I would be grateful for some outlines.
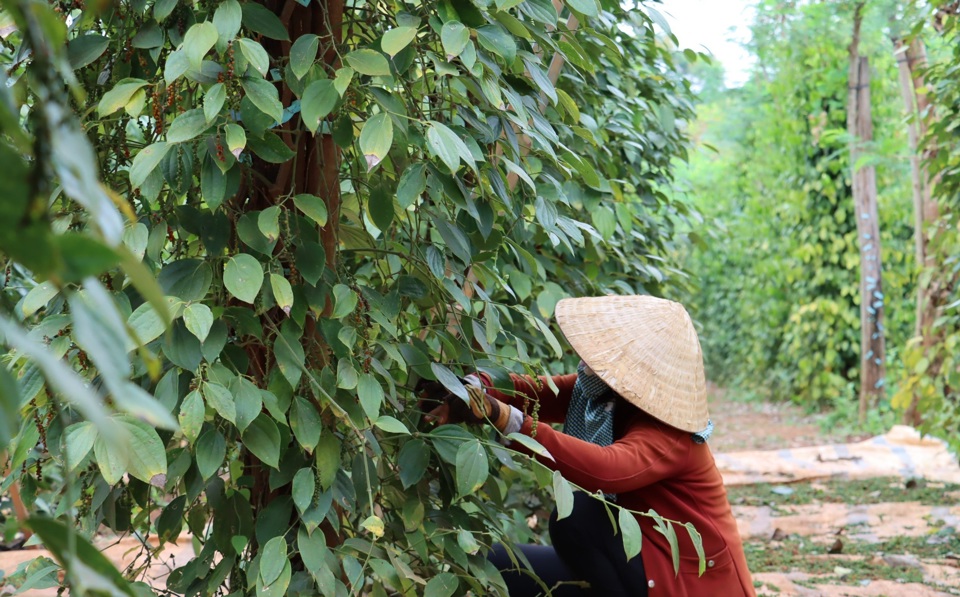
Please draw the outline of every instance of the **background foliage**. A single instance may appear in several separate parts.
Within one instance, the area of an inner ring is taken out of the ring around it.
[[[938,316],[934,324],[934,341],[926,348],[918,337],[912,340],[904,353],[905,373],[901,391],[897,397],[905,402],[910,394],[917,393],[920,398],[919,408],[923,415],[923,429],[946,438],[955,449],[960,449],[960,404],[958,368],[955,355],[960,337],[960,298],[957,287],[958,265],[958,241],[957,200],[960,189],[960,153],[957,146],[957,127],[960,122],[960,54],[957,43],[960,38],[960,19],[956,2],[936,2],[936,10],[926,31],[935,56],[925,74],[932,104],[931,124],[925,144],[933,153],[928,166],[937,179],[932,191],[940,207],[941,218],[931,232],[931,244],[934,263],[921,274],[920,283],[931,285],[938,307]]]
[[[700,107],[699,145],[681,179],[706,219],[704,244],[690,255],[686,266],[697,274],[698,289],[690,298],[702,327],[704,351],[712,379],[818,408],[835,406],[843,419],[855,401],[859,376],[859,260],[846,129],[846,104],[853,3],[800,3],[771,1],[758,3],[751,47],[758,61],[744,87],[717,94]],[[888,3],[867,3],[860,52],[870,58],[874,133],[869,159],[877,165],[888,351],[888,384],[902,369],[899,353],[912,334],[916,274],[912,251],[912,209],[903,109],[897,85],[896,63],[890,39],[894,7]]]
[[[503,536],[530,538],[524,513],[535,506],[516,487],[568,492],[565,482],[522,463],[481,432],[423,426],[411,389],[419,377],[456,385],[455,374],[485,366],[501,381],[505,371],[556,372],[572,365],[549,326],[554,304],[565,295],[609,292],[662,294],[686,281],[668,259],[685,241],[691,213],[684,202],[666,194],[674,161],[687,155],[684,121],[692,116],[690,87],[680,74],[673,41],[657,36],[653,7],[581,0],[558,6],[542,0],[393,2],[267,2],[146,0],[99,3],[2,0],[4,81],[0,81],[0,152],[6,173],[0,184],[0,250],[5,263],[0,331],[7,349],[0,368],[0,445],[9,446],[4,493],[17,481],[29,507],[42,515],[29,524],[57,557],[73,590],[148,595],[146,584],[129,584],[84,540],[102,527],[166,541],[191,530],[198,556],[169,575],[168,589],[175,593],[316,594],[497,592],[502,584],[482,554]],[[16,574],[16,584],[56,584],[56,567],[39,560]],[[566,61],[556,85],[547,73],[555,55]],[[152,558],[146,545],[138,565]]]

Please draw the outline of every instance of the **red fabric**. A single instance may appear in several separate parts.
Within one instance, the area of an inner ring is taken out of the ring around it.
[[[611,446],[601,447],[564,434],[545,424],[538,424],[534,437],[532,417],[527,415],[520,433],[532,436],[551,453],[555,461],[537,457],[545,465],[560,472],[568,480],[588,490],[617,494],[617,505],[644,513],[652,509],[664,518],[692,523],[701,536],[708,565],[703,575],[698,577],[698,560],[695,549],[685,528],[675,526],[680,548],[680,573],[675,576],[669,542],[655,527],[653,520],[644,516],[637,516],[643,535],[641,555],[646,570],[650,595],[677,597],[754,597],[755,593],[736,523],[731,511],[722,479],[708,445],[693,442],[689,433],[669,426],[634,408],[627,420],[617,416],[618,439]],[[490,387],[487,392],[498,399],[522,409],[526,400],[529,413],[534,402],[539,403],[539,423],[563,423],[571,397],[576,374],[552,377],[559,391],[556,395],[542,377],[539,384],[528,376],[512,376],[516,394],[511,397]]]

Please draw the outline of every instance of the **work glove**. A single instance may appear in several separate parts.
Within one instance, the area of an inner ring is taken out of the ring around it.
[[[482,386],[476,385],[466,385],[465,387],[470,398],[470,412],[473,418],[466,422],[477,424],[485,422],[489,422],[502,433],[506,433],[518,430],[519,426],[515,429],[509,429],[511,421],[513,408],[486,393]]]
[[[470,375],[461,380],[469,396],[469,402],[465,402],[462,398],[450,392],[441,383],[422,380],[415,389],[417,395],[421,397],[420,407],[426,414],[427,420],[435,421],[438,425],[463,423],[478,424],[488,422],[504,434],[519,431],[523,420],[521,412],[486,393],[479,378],[475,375]]]

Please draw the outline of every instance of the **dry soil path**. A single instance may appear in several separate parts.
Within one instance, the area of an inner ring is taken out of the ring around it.
[[[728,488],[733,513],[737,518],[759,596],[867,596],[926,597],[960,594],[960,485],[916,479],[885,477],[859,480],[829,479],[781,485],[758,484]],[[717,427],[711,444],[716,454],[749,450],[781,450],[801,447],[855,443],[868,436],[824,432],[819,416],[810,416],[794,405],[752,402],[711,387],[711,415]]]

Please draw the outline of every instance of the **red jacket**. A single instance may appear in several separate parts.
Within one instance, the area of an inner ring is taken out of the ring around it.
[[[736,522],[732,514],[721,477],[708,445],[693,443],[690,433],[673,428],[636,409],[621,409],[615,421],[615,441],[611,446],[601,447],[556,431],[546,423],[564,422],[577,374],[552,377],[560,392],[555,395],[546,383],[535,384],[529,376],[512,375],[515,391],[514,397],[488,387],[491,396],[522,409],[525,396],[540,403],[539,423],[535,436],[531,433],[533,420],[527,415],[520,432],[533,437],[550,452],[555,461],[537,457],[547,466],[560,472],[568,480],[588,490],[617,494],[617,505],[644,513],[652,509],[664,518],[693,523],[702,538],[707,564],[704,574],[698,577],[698,557],[686,529],[675,525],[680,548],[680,571],[675,575],[669,543],[649,517],[637,516],[643,535],[641,551],[651,596],[688,597],[728,597],[755,596]]]

